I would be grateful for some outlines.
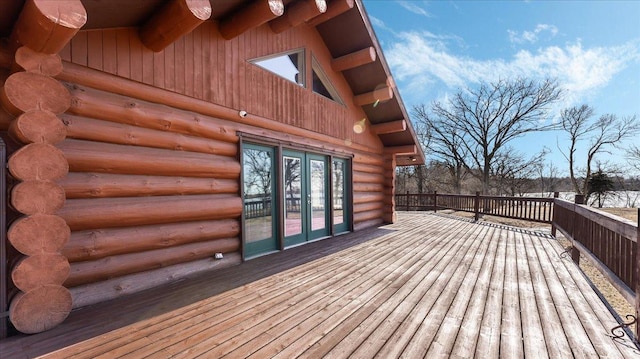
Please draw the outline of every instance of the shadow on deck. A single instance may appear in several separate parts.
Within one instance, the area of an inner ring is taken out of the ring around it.
[[[562,248],[552,237],[534,232],[497,225],[481,225],[445,216],[423,213],[401,213],[398,223],[313,243],[246,262],[238,266],[73,312],[65,323],[51,331],[35,335],[10,338],[0,342],[1,357],[32,357],[49,353],[51,357],[93,358],[102,355],[106,357],[224,357],[360,357],[461,357],[554,358],[580,356],[632,357],[640,354],[629,338],[613,339],[609,330],[618,324],[575,265],[560,256]]]

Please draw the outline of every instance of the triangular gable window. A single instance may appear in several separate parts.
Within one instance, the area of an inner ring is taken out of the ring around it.
[[[304,65],[305,61],[304,50],[295,50],[297,51],[292,51],[250,60],[250,62],[267,70],[277,75],[302,86],[305,86],[304,72]]]
[[[312,86],[314,92],[341,104],[343,103],[339,97],[337,92],[329,80],[329,79],[318,63],[315,58],[312,58],[313,88]]]

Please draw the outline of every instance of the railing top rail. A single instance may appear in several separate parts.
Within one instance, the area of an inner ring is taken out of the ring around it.
[[[510,196],[495,196],[481,195],[478,197],[485,199],[508,200],[514,200],[536,202],[553,202],[554,198],[544,197],[532,197]],[[439,197],[455,197],[470,198],[474,198],[477,196],[473,194],[465,194],[431,193],[397,193],[396,196],[420,196],[418,195],[427,196],[431,196],[436,195]]]
[[[575,204],[565,200],[556,199],[554,204],[567,209],[572,210],[584,217],[636,243],[638,239],[638,228],[637,224],[630,220],[584,205]]]

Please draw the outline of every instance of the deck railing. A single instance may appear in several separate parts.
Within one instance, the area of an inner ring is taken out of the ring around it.
[[[557,198],[558,194],[554,193],[554,198],[500,197],[473,195],[457,195],[432,193],[420,194],[407,194],[395,195],[397,210],[413,211],[450,209],[474,213],[476,221],[483,214],[552,224],[552,233],[555,237],[558,230],[571,241],[571,257],[578,265],[581,254],[590,261],[625,298],[630,303],[635,304],[637,318],[640,311],[640,256],[637,243],[640,236],[640,208],[638,212],[638,224],[584,205],[584,196],[577,195],[574,203]],[[636,324],[636,338],[640,338],[640,325]]]
[[[467,212],[474,213],[476,220],[482,215],[490,215],[515,219],[519,219],[544,223],[551,223],[553,216],[553,198],[513,197],[491,196],[485,196],[478,194],[470,195],[439,194],[435,193],[411,194],[398,194],[395,196],[396,204],[396,209],[410,211],[422,211],[426,210],[435,211],[445,209],[449,209]]]
[[[576,203],[558,199],[554,200],[555,212],[553,223],[553,228],[558,230],[572,242],[571,255],[573,261],[579,264],[581,254],[590,261],[625,298],[630,303],[635,304],[637,317],[640,306],[640,258],[637,245],[640,231],[640,208],[638,212],[638,224],[584,205],[582,196],[576,196]],[[640,325],[636,324],[636,337],[640,337]]]

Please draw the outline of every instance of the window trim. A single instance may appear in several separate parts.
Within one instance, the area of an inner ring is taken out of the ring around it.
[[[274,54],[255,58],[246,60],[251,64],[259,68],[297,85],[306,89],[308,81],[306,71],[307,66],[306,61],[306,48],[299,48]],[[263,61],[269,60],[291,55],[292,54],[299,54],[298,64],[298,81],[294,81],[270,69],[265,67],[258,64],[258,62]]]
[[[311,59],[311,83],[311,88],[312,92],[325,98],[344,106],[344,102],[330,79],[316,58],[312,54]],[[331,97],[328,97],[318,92],[313,89],[313,77],[314,73],[318,78]]]

